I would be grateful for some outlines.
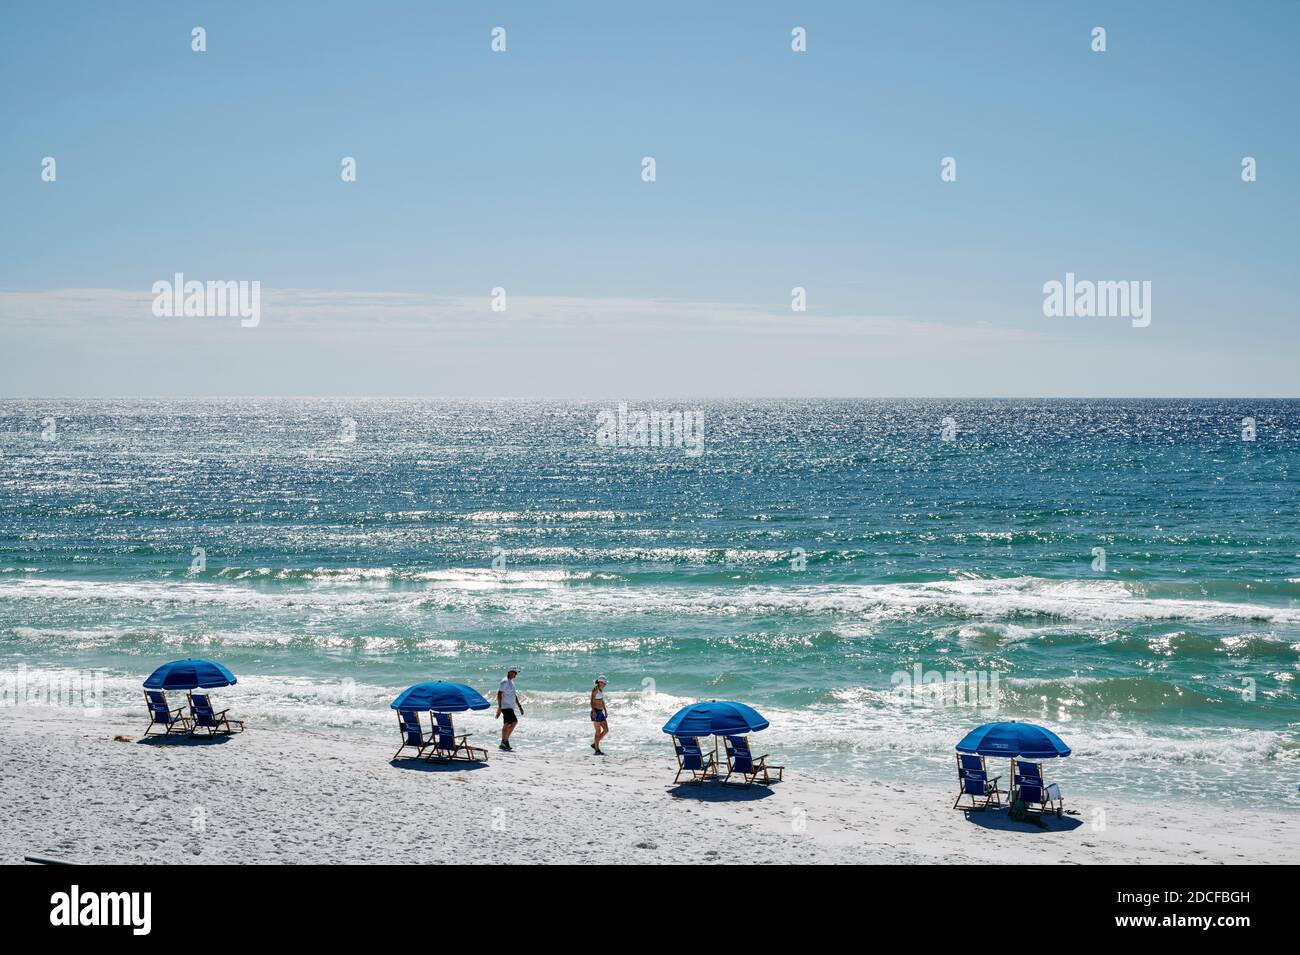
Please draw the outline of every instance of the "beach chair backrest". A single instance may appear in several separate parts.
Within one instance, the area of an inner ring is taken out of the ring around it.
[[[192,707],[194,711],[197,723],[202,726],[212,725],[214,715],[208,694],[196,693],[191,693],[190,698]]]
[[[1027,762],[1017,761],[1015,765],[1015,772],[1017,780],[1023,779],[1029,781],[1034,781],[1041,782],[1043,779],[1042,768],[1042,763]]]
[[[703,757],[696,738],[685,738],[673,737],[674,745],[683,768],[694,770],[702,769]]]
[[[963,794],[982,796],[986,794],[988,788],[987,773],[980,770],[963,770],[961,776],[962,790]]]
[[[1046,802],[1045,797],[1044,788],[1041,784],[1027,781],[1023,781],[1018,786],[1019,795],[1022,802],[1033,804],[1040,804]]]
[[[411,710],[399,710],[398,715],[400,729],[403,737],[407,744],[419,747],[423,742],[423,733],[419,717],[419,711]]]
[[[145,692],[152,718],[159,722],[170,722],[170,709],[164,693],[160,691],[149,690]]]
[[[734,771],[742,773],[751,773],[753,769],[752,753],[749,751],[746,737],[733,737],[729,736],[724,738],[727,754]]]
[[[447,713],[435,713],[438,741],[438,746],[443,749],[453,749],[455,745],[455,733],[451,715]]]
[[[958,754],[959,765],[962,770],[981,771],[985,771],[986,767],[984,757],[972,754]]]

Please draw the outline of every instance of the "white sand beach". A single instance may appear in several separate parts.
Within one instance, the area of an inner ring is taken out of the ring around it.
[[[1078,800],[1066,792],[1068,815],[1043,829],[1008,821],[1002,812],[960,814],[948,788],[811,776],[790,765],[784,782],[770,787],[672,786],[675,768],[667,745],[660,761],[612,752],[607,758],[530,754],[524,737],[514,754],[493,750],[487,766],[389,763],[397,743],[338,733],[259,727],[224,741],[142,740],[143,720],[100,719],[53,708],[11,708],[0,715],[0,801],[7,817],[0,829],[0,862],[16,863],[29,853],[85,863],[515,863],[539,862],[680,863],[1300,863],[1295,815],[1190,804],[1171,806]]]

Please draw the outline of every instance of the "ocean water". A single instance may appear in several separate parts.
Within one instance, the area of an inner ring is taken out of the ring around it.
[[[988,719],[1026,719],[1052,726],[1076,751],[1050,769],[1067,793],[1124,792],[1129,798],[1206,799],[1300,809],[1300,599],[1300,401],[631,401],[631,410],[702,412],[704,450],[603,446],[596,439],[597,418],[615,402],[225,399],[0,401],[0,673],[7,700],[70,705],[49,687],[96,683],[109,710],[142,714],[139,683],[160,661],[188,655],[220,658],[241,678],[218,697],[260,728],[291,724],[354,732],[382,764],[396,743],[389,701],[407,683],[438,678],[467,682],[491,696],[507,664],[519,664],[528,714],[516,738],[522,748],[587,751],[587,694],[597,673],[610,678],[611,747],[673,763],[659,725],[688,700],[737,698],[754,704],[772,720],[761,747],[795,770],[951,783],[953,742]],[[916,674],[976,680],[962,691],[909,691]],[[496,731],[489,715],[467,714],[461,724],[483,742]],[[1243,441],[1243,418],[1253,419],[1255,441]]]

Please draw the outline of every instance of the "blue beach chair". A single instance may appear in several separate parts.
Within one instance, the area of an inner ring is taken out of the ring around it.
[[[433,744],[429,757],[450,761],[458,758],[470,761],[488,761],[488,753],[486,749],[471,746],[466,742],[471,734],[462,734],[458,736],[455,731],[451,714],[440,712],[433,714],[436,722],[433,734]]]
[[[747,736],[725,736],[724,740],[728,769],[727,775],[721,782],[726,783],[734,773],[744,777],[746,786],[751,786],[761,773],[763,784],[770,784],[772,773],[776,773],[776,781],[783,781],[783,766],[770,766],[766,764],[767,754],[755,758],[750,750]]]
[[[1063,814],[1063,800],[1059,786],[1055,783],[1046,784],[1043,776],[1041,763],[1012,761],[1013,779],[1012,801],[1018,800],[1024,804],[1026,810],[1044,813],[1053,812],[1060,818]]]
[[[959,781],[959,792],[953,808],[968,811],[976,810],[982,811],[992,806],[1001,806],[1001,796],[1004,792],[997,787],[1000,776],[989,779],[984,757],[976,755],[958,753],[957,762]],[[967,807],[961,805],[962,799],[969,799],[970,803]]]
[[[393,758],[419,759],[424,753],[425,749],[431,746],[434,735],[432,731],[426,734],[420,716],[420,710],[404,710],[397,711],[397,717],[402,743]],[[415,756],[401,757],[402,751],[408,747],[416,749]]]
[[[191,736],[200,729],[205,729],[210,737],[219,733],[231,734],[244,731],[244,722],[240,720],[233,720],[228,717],[228,709],[217,712],[213,709],[208,693],[190,692],[188,696],[191,714],[191,724],[190,730]]]
[[[175,727],[177,732],[189,732],[189,720],[184,714],[184,707],[171,708],[164,691],[157,690],[145,690],[144,693],[150,714],[151,722],[144,735],[170,735]],[[163,727],[165,731],[150,733],[155,725]]]
[[[701,748],[696,737],[673,737],[673,743],[679,767],[673,782],[678,783],[683,772],[690,772],[694,782],[700,782],[709,777],[716,779],[718,770],[713,753],[705,753]]]

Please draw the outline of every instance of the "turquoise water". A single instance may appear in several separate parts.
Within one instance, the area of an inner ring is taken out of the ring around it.
[[[190,654],[221,658],[241,677],[221,698],[256,724],[294,723],[392,737],[388,700],[411,681],[447,677],[491,693],[507,663],[524,667],[518,684],[531,705],[517,739],[528,748],[584,750],[587,693],[596,674],[610,677],[612,748],[644,748],[648,757],[671,761],[658,727],[680,704],[705,697],[748,700],[773,721],[763,746],[799,770],[950,780],[952,744],[970,727],[997,717],[1046,722],[1076,749],[1055,771],[1067,788],[1296,806],[1300,767],[1300,517],[1300,401],[914,401],[630,402],[632,410],[702,411],[704,450],[601,446],[595,440],[597,416],[615,402],[234,400],[0,401],[0,673],[37,682],[64,672],[101,672],[109,708],[136,711],[140,680],[160,661]],[[977,699],[906,694],[894,674],[974,672],[986,690]],[[476,735],[494,732],[487,715],[463,720]],[[1244,417],[1254,418],[1256,441],[1241,440]]]

